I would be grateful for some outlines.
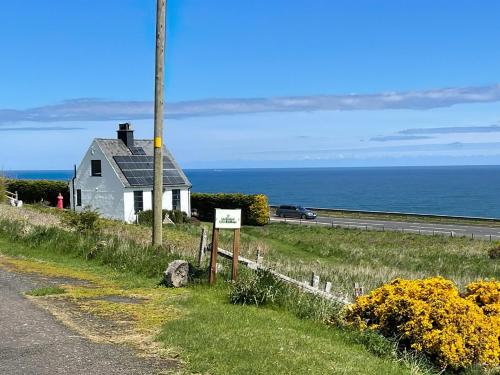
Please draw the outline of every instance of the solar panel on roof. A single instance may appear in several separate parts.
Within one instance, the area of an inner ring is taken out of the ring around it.
[[[149,186],[153,185],[153,157],[145,155],[131,155],[129,156],[115,156],[113,157],[118,166],[131,186]],[[163,185],[178,185],[186,183],[184,179],[174,165],[172,161],[168,159],[164,159],[163,166]]]
[[[133,155],[147,155],[142,147],[134,146],[136,147],[131,147],[129,148]]]

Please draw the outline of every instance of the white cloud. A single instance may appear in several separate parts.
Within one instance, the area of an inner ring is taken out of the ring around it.
[[[500,84],[478,87],[444,88],[430,90],[368,94],[330,95],[291,97],[228,99],[209,99],[178,102],[166,104],[165,113],[165,118],[181,118],[269,112],[349,111],[358,110],[377,110],[400,109],[423,110],[453,106],[457,104],[472,103],[483,103],[500,101]],[[0,124],[28,122],[95,121],[117,121],[151,119],[153,115],[153,103],[149,101],[116,101],[90,98],[69,100],[56,104],[20,110],[6,109],[0,109]]]

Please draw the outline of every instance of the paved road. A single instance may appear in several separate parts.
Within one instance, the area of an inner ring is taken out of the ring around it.
[[[71,331],[57,321],[47,312],[40,309],[23,296],[22,292],[38,287],[37,283],[26,277],[0,270],[0,374],[19,375],[27,375],[90,374],[94,375],[107,374],[156,374],[159,370],[155,364],[150,361],[137,357],[132,351],[126,348],[107,344],[98,344],[90,342]]]
[[[400,221],[365,219],[352,219],[342,218],[322,217],[318,216],[316,220],[302,220],[289,218],[283,219],[275,216],[271,216],[271,222],[286,222],[290,223],[329,226],[333,226],[349,228],[356,228],[370,230],[387,231],[385,230],[428,235],[463,236],[476,239],[489,240],[500,240],[500,227],[490,227],[486,225],[481,226],[433,223],[408,222]]]

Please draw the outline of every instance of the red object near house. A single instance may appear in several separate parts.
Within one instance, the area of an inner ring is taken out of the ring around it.
[[[63,209],[63,197],[61,193],[60,192],[57,198],[58,199],[57,206],[58,209]]]

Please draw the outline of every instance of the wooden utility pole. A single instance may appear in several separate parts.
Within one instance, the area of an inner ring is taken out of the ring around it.
[[[153,229],[152,238],[153,246],[162,246],[162,209],[163,187],[163,118],[164,96],[164,75],[165,53],[165,37],[166,15],[166,0],[157,0],[156,25],[155,84],[154,124],[154,175],[153,198]]]

